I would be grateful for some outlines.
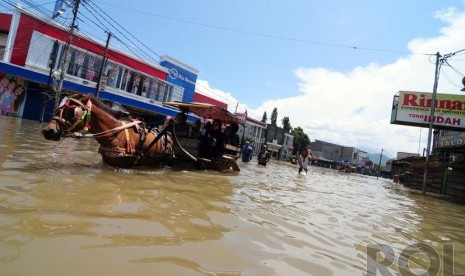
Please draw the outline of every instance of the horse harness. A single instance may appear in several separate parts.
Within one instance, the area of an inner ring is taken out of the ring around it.
[[[122,148],[117,146],[111,147],[99,147],[99,153],[111,158],[130,157],[136,157],[132,165],[137,165],[141,157],[145,156],[156,143],[163,135],[164,152],[163,157],[172,153],[172,148],[169,143],[168,133],[164,130],[157,134],[153,129],[147,130],[142,121],[134,120],[128,123],[121,121],[122,124],[118,127],[95,134],[89,133],[72,132],[80,123],[85,122],[84,130],[89,132],[92,107],[92,103],[90,98],[85,105],[80,101],[73,98],[64,97],[57,111],[60,111],[60,116],[55,116],[52,118],[60,122],[69,127],[65,131],[65,137],[82,138],[95,138],[107,136],[118,132],[124,130],[125,133],[126,147]],[[71,122],[63,118],[63,112],[66,107],[70,108],[74,108],[74,114],[77,121]],[[139,136],[139,140],[136,147],[133,146],[130,138],[129,129],[134,127]],[[146,135],[152,131],[155,138],[146,149],[143,149],[144,142],[146,141]],[[78,104],[73,106],[71,102]]]
[[[85,129],[88,131],[90,128],[90,122],[92,106],[92,101],[91,103],[90,98],[85,105],[81,102],[73,98],[64,97],[56,111],[60,111],[60,116],[54,116],[53,119],[57,120],[64,124],[69,126],[65,131],[70,134],[81,122],[85,121],[86,123]],[[74,108],[74,112],[75,118],[77,118],[75,122],[71,122],[63,118],[63,113],[65,108]],[[78,104],[79,105],[71,105],[71,102]]]

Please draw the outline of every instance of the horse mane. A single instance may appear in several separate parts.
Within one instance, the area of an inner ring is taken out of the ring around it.
[[[92,102],[92,103],[102,110],[107,113],[113,117],[118,120],[126,119],[132,115],[128,114],[127,113],[120,110],[116,110],[112,108],[97,98],[92,95],[91,94],[89,98]]]

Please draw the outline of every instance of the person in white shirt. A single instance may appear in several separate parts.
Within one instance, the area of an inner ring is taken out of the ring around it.
[[[298,173],[300,174],[304,170],[306,174],[308,170],[308,165],[310,161],[313,157],[312,156],[312,152],[307,149],[303,149],[298,159],[299,169]]]

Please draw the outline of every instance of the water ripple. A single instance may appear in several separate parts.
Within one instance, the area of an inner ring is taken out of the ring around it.
[[[441,250],[452,243],[456,253],[454,263],[457,272],[465,272],[465,217],[464,206],[410,192],[399,185],[375,178],[351,174],[343,174],[327,169],[312,167],[307,176],[297,176],[297,168],[290,164],[271,161],[266,168],[257,166],[254,160],[249,164],[239,162],[242,171],[237,175],[201,171],[149,170],[122,170],[105,166],[96,152],[97,146],[93,140],[66,140],[60,143],[45,141],[41,136],[39,123],[1,117],[0,124],[0,269],[1,275],[22,274],[54,274],[75,275],[77,271],[91,275],[112,274],[130,274],[149,275],[155,271],[161,275],[362,275],[367,273],[367,246],[371,244],[385,244],[391,246],[397,254],[407,246],[417,242],[427,244],[442,254],[447,262],[455,256]],[[395,272],[398,268],[395,263],[390,269]]]

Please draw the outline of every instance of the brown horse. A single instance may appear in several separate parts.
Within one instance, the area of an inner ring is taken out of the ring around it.
[[[150,130],[144,123],[138,120],[132,120],[128,118],[122,118],[122,112],[113,110],[102,102],[90,94],[86,95],[77,95],[70,97],[65,97],[55,112],[53,119],[43,127],[42,132],[46,140],[51,140],[58,141],[65,137],[84,138],[91,137],[95,138],[100,145],[99,152],[102,156],[104,162],[112,166],[125,168],[137,165],[164,165],[168,164],[173,156],[173,139],[168,131],[169,127],[164,128],[161,132],[155,129]],[[77,131],[85,131],[88,133],[83,134]]]

